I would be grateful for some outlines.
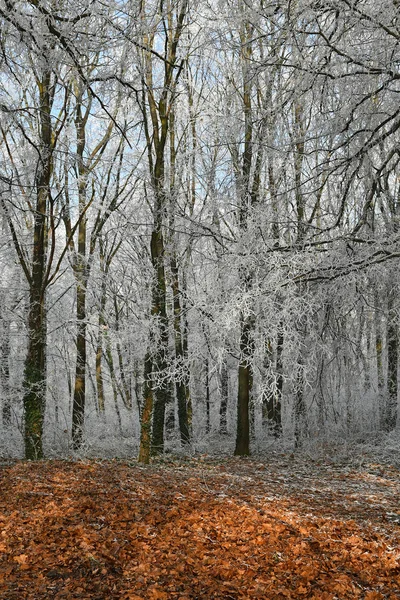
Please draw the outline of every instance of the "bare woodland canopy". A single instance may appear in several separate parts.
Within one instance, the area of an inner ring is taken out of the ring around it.
[[[175,444],[205,446],[217,433],[227,448],[242,456],[278,436],[300,445],[306,437],[362,435],[396,429],[398,408],[400,193],[400,8],[397,0],[197,0],[120,0],[115,2],[60,0],[0,1],[0,156],[1,280],[0,351],[3,453],[24,451],[28,459],[89,448],[120,453],[127,443],[139,449],[140,461]]]

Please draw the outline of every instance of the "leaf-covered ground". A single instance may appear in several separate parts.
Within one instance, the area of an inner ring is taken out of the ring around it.
[[[366,464],[357,469],[279,455],[260,460],[234,459],[219,461],[204,458],[183,462],[173,462],[146,467],[115,461],[13,463],[0,465],[0,598],[10,600],[35,599],[79,599],[105,600],[242,598],[339,600],[348,599],[400,599],[400,470],[390,465]]]

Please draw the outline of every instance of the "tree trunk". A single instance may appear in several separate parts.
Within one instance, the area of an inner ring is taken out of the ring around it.
[[[393,290],[389,291],[388,312],[387,339],[388,356],[387,373],[387,400],[385,420],[385,430],[390,431],[395,430],[397,423],[398,395],[398,328],[397,317],[394,310],[395,298]]]
[[[141,415],[141,430],[140,445],[138,459],[139,463],[149,464],[151,451],[151,422],[153,410],[153,387],[151,381],[152,360],[150,354],[147,354],[145,359],[144,368],[143,401]]]
[[[211,429],[210,412],[210,389],[209,366],[209,362],[207,357],[205,363],[205,393],[206,415],[206,434],[210,433]]]
[[[105,408],[104,381],[102,364],[103,356],[103,333],[105,326],[105,320],[104,315],[106,300],[106,294],[104,277],[103,276],[101,295],[98,319],[98,331],[96,349],[96,376],[98,409],[100,414],[105,414]]]
[[[221,393],[220,414],[220,418],[219,431],[221,435],[228,435],[227,422],[227,411],[228,403],[229,387],[228,370],[226,360],[223,360],[221,368]]]
[[[39,86],[40,100],[40,154],[36,180],[36,205],[34,215],[32,265],[30,281],[30,286],[28,320],[28,349],[25,363],[23,389],[25,458],[33,460],[43,458],[43,451],[42,442],[46,387],[46,370],[45,366],[46,346],[46,312],[45,308],[46,268],[47,249],[46,245],[47,227],[46,220],[49,203],[51,168],[52,137],[51,118],[51,98],[50,94],[51,76],[48,71],[44,76]]]
[[[245,456],[250,454],[250,429],[249,414],[250,398],[253,380],[251,367],[249,360],[252,354],[251,349],[252,345],[251,338],[252,326],[249,319],[242,319],[240,345],[241,355],[238,372],[238,390],[237,413],[237,429],[236,444],[234,454],[238,456]]]
[[[188,387],[188,378],[187,369],[185,363],[183,335],[181,322],[182,316],[179,285],[178,268],[174,251],[171,258],[171,267],[174,315],[175,354],[178,368],[184,370],[183,374],[179,373],[176,382],[176,392],[178,407],[178,417],[181,441],[182,445],[190,443],[190,435],[188,422],[187,401],[190,394]]]
[[[243,84],[244,145],[240,171],[237,167],[237,181],[240,200],[238,219],[240,231],[244,236],[248,231],[248,220],[250,207],[258,202],[260,182],[260,159],[262,150],[260,145],[253,174],[253,184],[251,184],[251,176],[253,160],[253,125],[252,102],[253,80],[249,67],[252,55],[253,26],[246,22],[241,33],[241,43]],[[240,321],[240,357],[238,371],[237,431],[234,455],[248,455],[250,451],[250,417],[249,412],[253,379],[252,374],[251,362],[253,354],[253,343],[252,339],[253,323],[252,319],[241,314]],[[239,276],[244,294],[249,292],[252,285],[252,273],[248,266],[239,269]]]
[[[166,152],[170,124],[173,117],[173,107],[175,100],[175,91],[182,69],[177,69],[175,64],[179,42],[188,8],[188,0],[184,0],[180,5],[166,7],[163,23],[165,37],[164,50],[165,59],[162,86],[154,85],[153,77],[155,68],[153,63],[154,55],[144,49],[143,60],[144,69],[142,75],[143,88],[141,105],[147,150],[149,171],[151,175],[154,196],[153,213],[153,225],[150,248],[154,275],[151,312],[158,334],[150,333],[149,358],[152,363],[150,371],[152,377],[147,381],[152,387],[152,422],[151,453],[156,454],[164,451],[165,408],[170,398],[170,388],[165,379],[167,374],[169,342],[168,319],[166,307],[165,248],[163,234],[163,227],[165,223],[165,212],[168,205],[167,184],[165,180]],[[143,38],[143,48],[152,48],[157,32],[146,29]],[[147,3],[141,2],[140,19],[146,20]],[[145,405],[150,393],[146,389],[144,400]],[[148,418],[147,410],[148,402],[142,413]]]
[[[117,353],[121,382],[121,390],[120,388],[121,397],[126,408],[130,410],[132,407],[132,402],[131,383],[126,375],[122,349],[119,339],[120,339],[119,333],[120,329],[120,311],[117,300],[117,296],[115,293],[114,298],[115,326],[117,337],[116,349]]]
[[[88,171],[84,158],[86,139],[85,125],[86,121],[82,114],[82,96],[80,91],[77,101],[75,124],[77,136],[77,164],[79,177],[78,186],[79,208],[78,243],[77,255],[74,260],[74,272],[76,280],[76,317],[77,323],[75,380],[72,413],[72,439],[74,451],[78,451],[82,447],[86,393],[86,365],[87,359],[86,336],[86,287],[88,279],[86,260],[86,238],[87,234],[86,199],[86,194]]]
[[[77,308],[76,314],[77,320],[77,333],[76,344],[77,348],[76,365],[72,417],[72,433],[73,447],[76,451],[81,448],[83,441],[83,434],[86,390],[86,355],[87,351],[86,346],[86,290],[83,284],[79,282],[77,286],[77,296],[76,294]]]
[[[44,300],[39,289],[33,284],[30,294],[30,304],[28,320],[29,341],[24,373],[24,394],[23,401],[25,421],[24,437],[25,449],[25,459],[30,460],[35,460],[43,458],[43,451],[42,442],[45,405],[46,370],[45,365],[46,343],[46,322]]]
[[[283,382],[283,368],[282,361],[283,335],[279,333],[277,341],[276,351],[275,382],[271,379],[275,376],[271,374],[268,381],[268,386],[263,403],[263,421],[267,427],[269,432],[275,437],[279,437],[282,431],[281,414],[281,405]],[[265,370],[272,369],[272,360],[273,360],[271,343],[269,343],[265,351]]]
[[[111,380],[113,395],[114,403],[114,407],[116,412],[119,432],[122,436],[123,431],[122,426],[122,421],[119,407],[118,402],[118,394],[119,388],[116,377],[113,357],[110,339],[109,335],[106,332],[105,336],[106,344],[106,353],[107,363],[109,368]]]
[[[279,437],[282,433],[282,408],[283,386],[283,348],[284,344],[283,327],[282,325],[278,334],[276,352],[276,375],[277,379],[276,386],[276,392],[273,415],[274,432],[276,437]]]
[[[299,371],[298,371],[294,404],[295,434],[295,448],[299,448],[302,444],[302,442],[307,430],[307,414],[304,396],[304,382],[302,370],[302,366],[301,362],[298,366]]]
[[[379,425],[380,429],[385,430],[385,424],[386,402],[384,396],[384,379],[383,356],[383,348],[382,327],[380,306],[381,302],[378,291],[375,289],[375,308],[374,312],[375,322],[375,341],[377,386],[378,390],[378,401],[379,403],[378,407],[379,413]]]
[[[151,371],[152,375],[153,395],[154,399],[153,406],[153,412],[151,446],[151,451],[153,455],[164,452],[164,435],[165,415],[166,405],[169,400],[169,389],[168,385],[164,380],[167,370],[168,365],[167,361],[168,345],[168,322],[166,310],[166,289],[164,259],[164,241],[159,220],[156,229],[153,231],[151,241],[151,251],[153,266],[156,273],[156,278],[153,286],[152,313],[153,317],[157,317],[159,341],[153,340],[151,349],[153,362]]]
[[[7,426],[11,425],[12,418],[10,388],[10,323],[8,318],[2,318],[0,322],[1,324],[1,363],[0,367],[1,387],[3,396],[2,411],[2,417],[3,425]],[[1,293],[1,301],[4,306],[4,297]]]

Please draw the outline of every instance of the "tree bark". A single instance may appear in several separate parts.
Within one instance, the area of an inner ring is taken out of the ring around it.
[[[87,358],[86,335],[86,290],[88,275],[86,261],[86,251],[87,219],[85,214],[86,206],[86,194],[88,171],[84,157],[86,141],[86,134],[85,129],[87,114],[83,118],[81,103],[82,97],[78,95],[75,120],[77,137],[77,156],[79,180],[78,185],[79,209],[78,241],[77,254],[74,260],[74,270],[76,281],[76,316],[77,324],[75,380],[72,413],[72,438],[74,451],[78,451],[82,447],[86,394],[86,366]]]
[[[3,316],[0,321],[1,337],[1,363],[0,367],[1,387],[3,396],[2,411],[2,417],[3,425],[7,427],[7,426],[11,425],[12,417],[11,403],[10,374],[10,324],[9,319]],[[1,294],[1,301],[4,307],[4,302],[5,302],[3,294]]]
[[[185,363],[184,346],[182,327],[182,314],[180,296],[178,268],[174,251],[171,260],[171,267],[174,315],[175,354],[178,364],[178,369],[182,369],[184,373],[178,373],[178,378],[176,381],[176,392],[178,407],[178,415],[181,443],[184,445],[190,443],[190,434],[188,421],[187,400],[189,395],[188,384],[188,376]]]
[[[253,326],[249,320],[242,317],[240,343],[241,356],[238,371],[238,390],[237,413],[237,427],[236,442],[234,454],[238,456],[245,456],[250,454],[250,432],[249,409],[253,379],[250,361],[252,354],[251,350],[252,344],[251,338]]]
[[[77,305],[76,315],[77,319],[77,336],[76,343],[77,353],[76,360],[75,381],[73,401],[72,420],[72,433],[73,447],[76,451],[81,448],[83,441],[83,434],[86,392],[86,299],[86,290],[84,285],[80,281],[77,286],[77,293],[76,297]]]
[[[211,429],[210,412],[210,387],[209,366],[209,362],[207,357],[205,363],[205,393],[206,415],[206,434],[210,433]]]
[[[228,403],[229,387],[228,370],[226,360],[223,360],[221,368],[221,374],[220,378],[221,384],[221,391],[220,414],[220,418],[219,431],[221,435],[228,435],[227,422],[227,413]]]
[[[50,91],[51,83],[51,73],[47,71],[39,85],[40,105],[40,153],[35,184],[36,190],[36,204],[34,214],[32,265],[30,283],[28,322],[28,348],[25,363],[23,389],[25,458],[33,460],[43,458],[43,447],[42,443],[46,388],[46,316],[45,301],[47,248],[46,244],[47,228],[47,213],[49,205],[51,171],[52,167],[52,141],[51,108],[52,104]]]
[[[398,328],[397,317],[394,308],[395,299],[394,290],[389,290],[388,311],[387,336],[387,350],[388,354],[387,375],[387,399],[385,419],[385,430],[390,431],[395,430],[397,423],[398,401]]]
[[[153,211],[153,224],[151,236],[150,247],[154,278],[152,290],[151,313],[157,333],[150,333],[148,360],[152,361],[151,368],[145,367],[152,377],[146,376],[148,384],[145,390],[142,429],[148,427],[150,420],[148,409],[151,403],[152,419],[151,454],[163,453],[164,444],[165,410],[170,397],[170,387],[165,380],[168,367],[169,335],[166,295],[166,286],[165,263],[166,255],[163,231],[168,201],[167,192],[168,188],[165,180],[166,152],[170,123],[175,96],[175,90],[182,68],[175,69],[177,50],[188,8],[188,0],[182,0],[175,13],[170,5],[163,20],[165,39],[164,49],[165,57],[163,84],[157,97],[157,89],[153,81],[153,54],[145,50],[143,57],[144,61],[142,103],[141,107],[143,116],[149,168],[154,196]],[[153,47],[156,30],[150,33],[145,33],[143,40],[145,49]],[[144,1],[141,5],[141,18],[146,19],[146,7]],[[152,402],[149,401],[150,393],[148,386],[154,386],[151,392]],[[142,431],[142,434],[146,440],[146,431]]]
[[[152,316],[156,318],[158,325],[158,334],[159,338],[157,341],[153,340],[152,345],[153,364],[151,369],[152,377],[151,382],[154,386],[153,393],[154,401],[152,406],[153,410],[151,445],[151,451],[153,455],[164,452],[164,436],[165,414],[166,405],[169,400],[169,387],[164,380],[168,366],[167,358],[168,348],[168,319],[166,309],[166,287],[164,261],[164,256],[165,252],[163,235],[161,229],[161,222],[158,218],[156,228],[152,233],[151,242],[151,252],[153,267],[156,273],[156,278],[153,285],[152,312]]]
[[[138,459],[139,463],[149,464],[151,452],[151,424],[153,409],[153,387],[151,381],[152,358],[148,353],[145,358],[144,369],[143,402],[142,404],[141,419],[141,430],[140,445]]]

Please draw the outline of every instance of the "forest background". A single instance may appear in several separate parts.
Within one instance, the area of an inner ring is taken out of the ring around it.
[[[298,448],[308,440],[345,440],[392,435],[398,425],[400,138],[400,12],[397,0],[300,0],[284,2],[257,0],[130,0],[124,1],[0,0],[0,178],[1,260],[0,315],[1,454],[33,459],[82,453],[111,456],[138,455],[142,463],[164,451],[216,449],[245,456],[277,442]]]

